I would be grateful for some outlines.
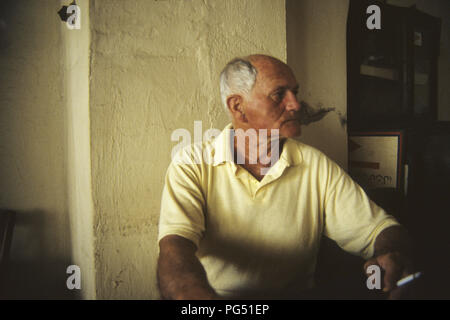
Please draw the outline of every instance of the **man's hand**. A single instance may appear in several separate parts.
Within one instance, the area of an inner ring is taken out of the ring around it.
[[[397,281],[414,272],[413,268],[411,248],[411,242],[405,229],[400,226],[393,226],[382,231],[377,237],[375,243],[375,252],[374,257],[370,259],[365,263],[364,268],[365,272],[370,265],[378,265],[384,273],[383,282],[383,292],[389,292],[389,299],[401,299],[404,295],[406,291],[405,287],[398,288],[396,285]]]
[[[397,252],[390,252],[373,258],[367,261],[364,266],[364,271],[371,265],[377,265],[384,271],[383,284],[383,292],[389,292],[389,299],[401,299],[404,295],[406,291],[404,287],[397,288],[396,282],[402,278],[407,276],[413,272],[412,264],[409,258],[401,253]]]

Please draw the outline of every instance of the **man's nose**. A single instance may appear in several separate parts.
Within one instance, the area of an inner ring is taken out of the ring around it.
[[[289,111],[300,111],[301,106],[297,99],[296,95],[292,92],[291,91],[287,91],[287,93],[285,97],[286,101],[286,110]]]

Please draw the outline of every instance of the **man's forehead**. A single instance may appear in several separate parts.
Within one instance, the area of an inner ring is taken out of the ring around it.
[[[273,57],[261,55],[253,55],[255,56],[250,56],[249,59],[252,64],[258,71],[262,71],[267,70],[267,71],[276,70],[282,70],[289,69],[289,67],[283,62]]]
[[[284,63],[274,58],[270,59],[262,58],[251,62],[257,70],[257,83],[263,84],[273,86],[282,85],[296,85],[296,80],[294,75],[291,69]]]

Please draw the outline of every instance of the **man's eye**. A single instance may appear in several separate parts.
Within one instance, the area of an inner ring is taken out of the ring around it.
[[[280,101],[282,100],[284,96],[284,92],[282,91],[278,92],[277,92],[273,94],[274,100],[276,101]]]

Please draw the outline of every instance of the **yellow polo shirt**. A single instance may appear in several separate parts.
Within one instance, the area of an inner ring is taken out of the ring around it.
[[[162,198],[158,241],[167,235],[174,234],[190,240],[198,247],[197,256],[204,267],[210,284],[217,292],[225,297],[237,295],[264,296],[282,296],[288,293],[312,287],[320,238],[324,235],[336,241],[342,249],[367,259],[373,255],[374,242],[378,234],[387,227],[398,224],[396,220],[371,201],[360,187],[334,162],[317,149],[292,139],[286,139],[279,159],[260,182],[232,160],[230,144],[232,140],[231,123],[214,140],[195,144],[181,150],[173,160],[167,171]]]

